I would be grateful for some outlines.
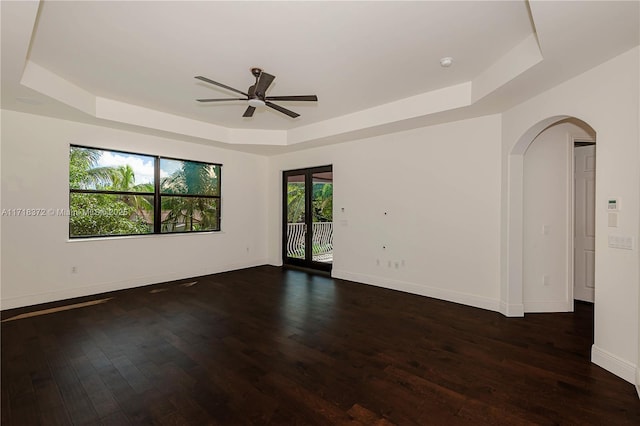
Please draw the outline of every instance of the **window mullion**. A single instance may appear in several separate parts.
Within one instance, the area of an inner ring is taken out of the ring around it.
[[[154,165],[154,234],[161,234],[161,216],[162,218],[160,187],[160,157],[156,155]]]

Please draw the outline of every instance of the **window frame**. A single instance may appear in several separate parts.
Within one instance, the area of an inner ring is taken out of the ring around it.
[[[95,235],[71,235],[70,218],[68,222],[69,225],[68,234],[70,239],[76,240],[83,239],[122,237],[129,237],[134,236],[139,237],[159,235],[166,235],[221,232],[222,226],[222,163],[217,163],[173,157],[157,155],[114,149],[95,147],[77,144],[69,144],[69,155],[73,148],[104,151],[120,154],[150,157],[154,163],[154,171],[153,192],[106,190],[72,188],[69,181],[69,212],[71,217],[71,200],[72,194],[131,195],[153,197],[153,224],[152,231],[147,233]],[[204,198],[217,200],[216,229],[207,230],[173,231],[162,231],[162,213],[161,204],[163,195],[167,197],[196,198]],[[217,195],[193,194],[177,194],[161,193],[160,163],[162,159],[200,164],[217,167]]]

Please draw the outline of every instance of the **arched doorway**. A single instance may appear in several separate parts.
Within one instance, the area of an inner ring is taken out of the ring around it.
[[[546,223],[534,224],[535,232],[531,228],[531,203],[540,202],[541,198],[531,200],[526,198],[525,189],[527,185],[525,181],[525,154],[535,140],[544,136],[562,123],[574,123],[595,137],[595,131],[589,124],[577,118],[564,115],[558,115],[543,120],[530,127],[518,140],[508,156],[508,199],[507,242],[507,286],[503,288],[502,298],[506,308],[504,313],[508,316],[522,316],[526,312],[548,312],[573,310],[573,288],[567,288],[573,284],[573,177],[567,175],[563,184],[572,189],[565,196],[567,216],[567,222],[559,232],[564,232],[564,255],[566,275],[562,276],[565,293],[563,302],[547,300],[543,297],[539,300],[535,300],[536,294],[541,295],[548,293],[552,282],[551,275],[543,272],[541,268],[532,267],[531,256],[535,256],[528,247],[535,247],[530,240],[539,234],[540,238],[547,238],[553,228]],[[572,162],[567,164],[573,173],[573,140],[565,140],[566,146],[571,148],[571,157],[566,158]],[[530,286],[533,279],[536,288],[532,291]]]

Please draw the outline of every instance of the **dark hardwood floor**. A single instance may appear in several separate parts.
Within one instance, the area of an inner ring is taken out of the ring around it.
[[[567,424],[640,425],[640,403],[633,386],[589,362],[594,309],[589,304],[578,304],[574,314],[539,314],[510,319],[496,313],[394,291],[266,266],[64,302],[68,304],[113,297],[99,304],[20,319],[10,318],[36,308],[8,311],[2,313],[2,425],[142,425],[331,424],[398,425]],[[61,306],[57,302],[37,309]]]

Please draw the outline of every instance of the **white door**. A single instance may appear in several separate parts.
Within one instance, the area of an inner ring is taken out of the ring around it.
[[[574,299],[590,302],[594,302],[594,276],[595,254],[595,174],[596,158],[595,145],[576,146],[574,150],[575,164],[575,192],[574,267]]]

